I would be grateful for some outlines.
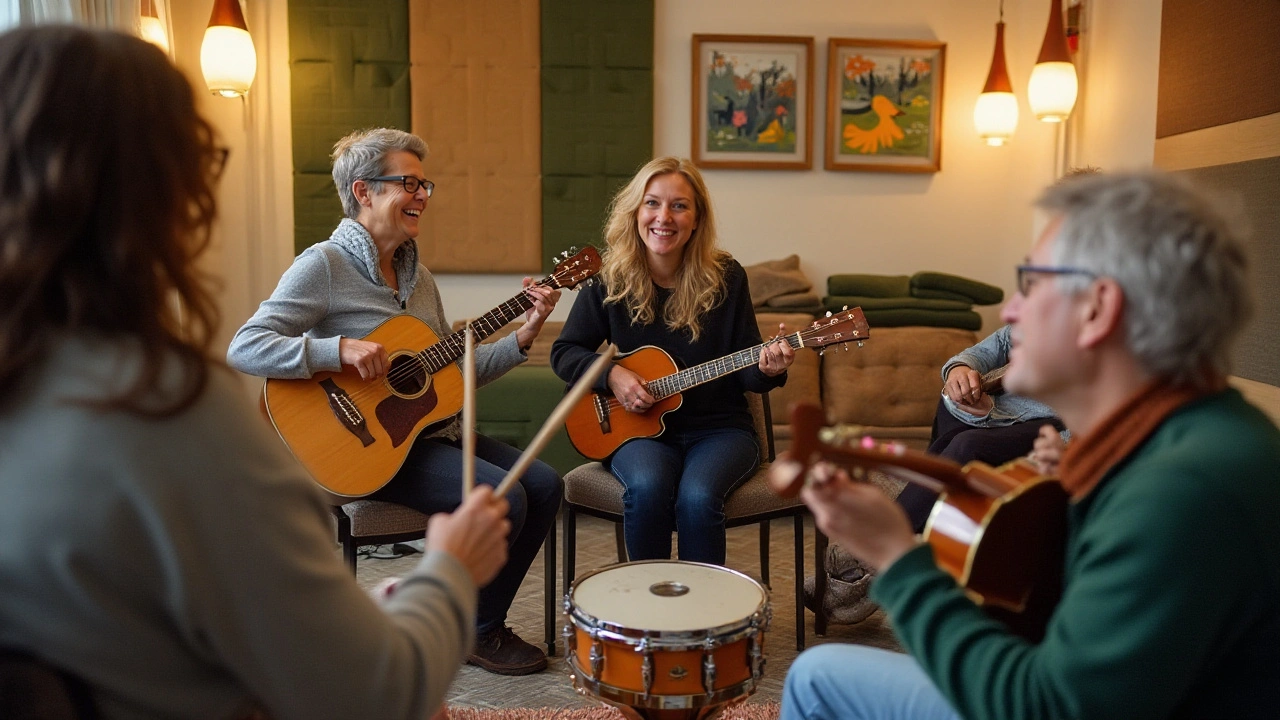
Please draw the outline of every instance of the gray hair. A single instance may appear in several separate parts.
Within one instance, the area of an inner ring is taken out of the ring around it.
[[[1146,371],[1176,383],[1202,384],[1206,370],[1228,373],[1230,348],[1252,311],[1253,303],[1246,277],[1244,247],[1225,216],[1205,197],[1179,178],[1154,171],[1076,176],[1047,189],[1035,205],[1063,218],[1052,255],[1054,264],[1080,268],[1114,279],[1124,291],[1125,306],[1123,322],[1128,346]],[[1056,279],[1062,292],[1081,292],[1091,283],[1087,277],[1062,275]]]
[[[412,153],[421,161],[428,155],[428,147],[422,139],[415,135],[394,128],[374,128],[355,131],[335,143],[332,155],[333,165],[332,174],[346,217],[353,219],[358,215],[361,206],[354,196],[352,186],[354,181],[384,175],[386,166],[386,158],[390,153],[401,151]],[[369,182],[371,192],[381,192],[383,181]]]

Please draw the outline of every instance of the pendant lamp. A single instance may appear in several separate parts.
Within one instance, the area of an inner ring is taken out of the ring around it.
[[[989,72],[983,89],[974,108],[974,125],[979,135],[991,146],[1001,146],[1011,138],[1018,121],[1018,105],[1008,73],[1005,56],[1004,43],[1003,0],[1000,9],[1000,20],[996,26],[995,48]]]
[[[141,0],[139,26],[139,34],[145,40],[161,48],[167,54],[171,51],[165,28],[158,15],[154,0]]]
[[[214,0],[213,10],[201,47],[201,67],[207,86],[212,93],[227,97],[241,96],[247,93],[256,73],[256,52],[238,0]]]
[[[1046,122],[1064,122],[1070,114],[1077,99],[1078,80],[1066,41],[1061,0],[1051,0],[1050,17],[1038,59],[1031,75],[1028,90],[1028,101],[1036,118]]]

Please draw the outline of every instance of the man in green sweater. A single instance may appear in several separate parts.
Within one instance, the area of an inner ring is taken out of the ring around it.
[[[852,645],[823,645],[800,656],[787,677],[783,718],[1262,718],[1280,713],[1280,458],[1280,430],[1225,383],[1229,350],[1251,310],[1241,246],[1217,213],[1198,195],[1171,177],[1145,173],[1078,177],[1048,189],[1038,203],[1054,217],[1018,273],[1018,291],[1002,313],[1013,328],[1007,389],[1050,405],[1078,438],[1061,459],[1062,482],[1070,497],[1063,594],[1040,643],[1028,643],[988,616],[934,562],[933,549],[917,540],[900,508],[872,486],[852,484],[843,472],[819,466],[804,496],[822,530],[881,573],[871,595],[888,613],[909,656]]]

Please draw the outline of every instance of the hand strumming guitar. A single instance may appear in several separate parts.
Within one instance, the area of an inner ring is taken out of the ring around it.
[[[389,366],[389,357],[384,347],[379,343],[345,337],[341,337],[339,341],[339,352],[342,365],[353,367],[358,371],[362,379],[367,381],[382,376]]]
[[[619,365],[615,365],[609,370],[608,383],[609,387],[615,397],[626,411],[637,413],[643,413],[657,401],[647,390],[644,383],[644,378],[632,371]]]

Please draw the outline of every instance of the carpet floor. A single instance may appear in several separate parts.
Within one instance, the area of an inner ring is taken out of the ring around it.
[[[574,690],[564,656],[564,646],[557,630],[557,655],[550,658],[550,667],[544,672],[522,677],[501,677],[472,666],[463,666],[453,684],[447,702],[457,720],[501,720],[530,717],[551,717],[551,713],[602,708],[598,700],[581,696]],[[795,625],[793,528],[790,518],[772,521],[770,539],[772,629],[765,642],[766,671],[747,707],[779,702],[785,673],[797,655]],[[522,638],[537,645],[543,641],[543,558],[536,558],[508,615],[508,622]],[[857,625],[828,625],[827,635],[820,637],[813,632],[813,614],[802,609],[806,616],[806,646],[827,642],[846,642],[900,650],[886,617],[879,611]],[[613,523],[587,516],[578,516],[576,574],[617,562]],[[727,566],[760,579],[758,525],[729,529],[727,540]],[[356,580],[369,589],[385,578],[403,574],[414,566],[420,556],[413,555],[396,559],[359,559]],[[468,709],[541,709],[539,715],[461,715]],[[813,532],[810,518],[805,527],[807,573],[812,574]],[[617,715],[561,715],[557,718],[613,718]],[[557,558],[557,573],[562,572],[562,551]],[[562,577],[557,577],[557,594],[563,586]],[[557,624],[563,625],[563,616],[557,616]]]

